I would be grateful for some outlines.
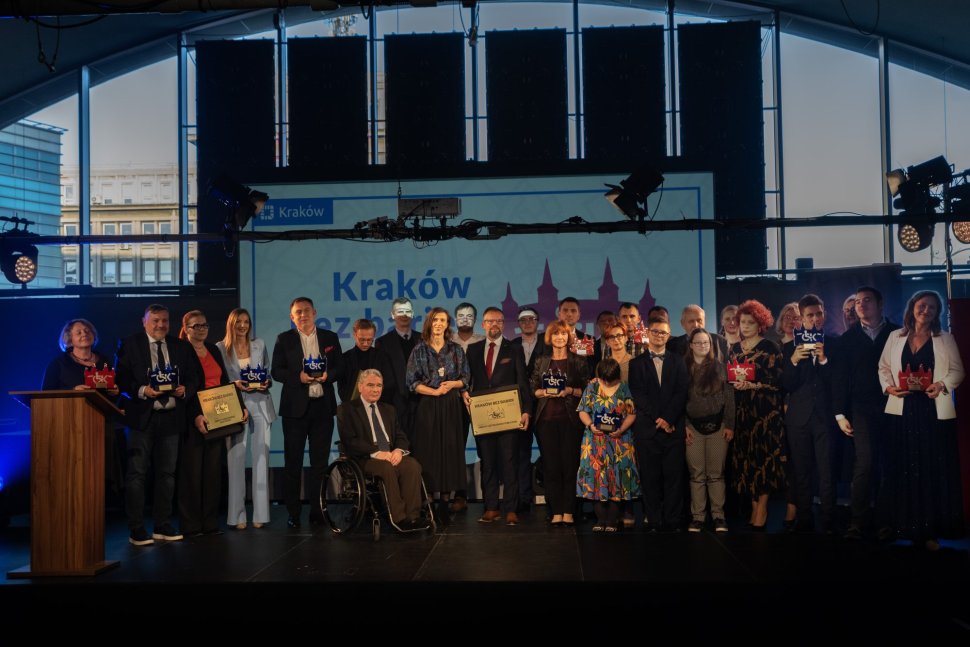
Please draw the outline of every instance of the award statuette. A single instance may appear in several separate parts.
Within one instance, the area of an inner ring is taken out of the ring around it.
[[[646,327],[643,326],[642,322],[637,324],[632,337],[633,343],[637,345],[643,345],[648,344],[648,333]]]
[[[316,357],[312,356],[304,360],[304,370],[310,378],[320,378],[327,370],[327,357],[324,355]]]
[[[731,361],[727,365],[728,380],[732,382],[743,382],[747,381],[751,382],[755,381],[755,365],[750,362],[745,362]]]
[[[907,390],[921,392],[926,390],[932,383],[932,373],[921,364],[918,371],[912,371],[910,365],[906,364],[906,369],[898,373],[899,387]]]
[[[518,390],[515,386],[477,391],[470,398],[469,408],[473,435],[477,436],[511,430],[521,429],[521,421],[522,413]]]
[[[557,395],[565,388],[566,380],[566,375],[562,372],[558,370],[554,371],[549,369],[542,374],[542,385],[547,395]]]
[[[213,440],[237,433],[242,431],[244,427],[243,423],[244,411],[240,395],[234,384],[221,386],[198,391],[197,395],[208,430],[206,440]]]
[[[586,357],[590,357],[594,355],[594,339],[587,337],[578,338],[573,341],[571,345],[571,351],[579,356]]]
[[[167,365],[163,368],[157,366],[149,371],[149,379],[151,388],[157,391],[165,393],[175,390],[179,385],[179,370],[177,366]]]
[[[602,411],[594,415],[593,421],[598,430],[605,433],[611,433],[617,430],[621,426],[625,416],[615,411]]]
[[[813,328],[808,329],[802,328],[797,328],[793,329],[794,346],[804,346],[810,350],[815,350],[816,344],[820,343],[824,344],[824,333],[821,329]]]
[[[108,390],[115,389],[115,371],[105,363],[100,369],[93,367],[89,367],[84,370],[84,382],[87,387],[95,389]]]
[[[252,389],[257,388],[261,388],[267,379],[267,370],[258,364],[255,368],[251,367],[242,368],[240,376],[242,381],[246,383],[247,387]]]

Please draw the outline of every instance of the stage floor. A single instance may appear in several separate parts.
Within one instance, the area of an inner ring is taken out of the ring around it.
[[[106,559],[121,560],[119,567],[92,578],[40,578],[32,580],[0,580],[0,596],[8,602],[45,600],[62,595],[82,604],[85,599],[105,598],[123,606],[132,594],[165,596],[175,589],[180,597],[206,596],[219,590],[222,602],[257,591],[268,606],[286,606],[309,591],[398,591],[405,607],[489,600],[494,595],[521,602],[523,614],[530,607],[571,612],[597,608],[599,597],[616,609],[648,609],[690,619],[697,604],[711,603],[718,614],[743,622],[747,608],[789,610],[797,617],[810,610],[813,618],[795,621],[807,631],[830,623],[849,626],[861,609],[876,604],[883,624],[931,621],[936,628],[970,632],[970,541],[944,541],[942,550],[932,553],[901,542],[887,546],[872,541],[850,542],[834,536],[781,533],[781,508],[772,510],[768,533],[753,533],[739,525],[727,533],[648,534],[640,528],[613,533],[593,533],[589,521],[570,528],[548,527],[543,506],[521,515],[519,526],[477,523],[483,506],[473,503],[438,532],[400,536],[386,530],[375,543],[366,524],[352,536],[335,536],[326,528],[308,527],[287,530],[285,507],[272,505],[272,522],[262,529],[228,530],[223,534],[137,548],[128,544],[125,519],[119,511],[110,512],[107,522]],[[28,564],[29,534],[26,517],[17,517],[0,534],[0,566],[5,572]]]

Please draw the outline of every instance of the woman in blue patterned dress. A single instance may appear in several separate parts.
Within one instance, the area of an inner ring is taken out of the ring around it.
[[[597,379],[586,387],[577,410],[585,428],[581,445],[580,464],[577,475],[577,496],[593,501],[597,521],[592,530],[596,532],[615,532],[619,529],[618,521],[621,501],[629,501],[641,495],[631,428],[636,418],[634,404],[627,384],[621,381],[620,365],[611,357],[599,362],[596,368]]]
[[[411,452],[420,463],[429,492],[441,492],[439,510],[444,521],[449,496],[452,491],[465,489],[466,483],[465,442],[462,392],[467,390],[470,379],[470,370],[465,354],[459,345],[451,341],[451,319],[447,310],[437,307],[427,313],[420,340],[411,352],[406,369],[406,381],[410,391],[420,396],[417,408]]]

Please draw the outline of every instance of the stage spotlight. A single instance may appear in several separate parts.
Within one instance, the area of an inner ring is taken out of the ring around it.
[[[36,278],[38,271],[38,251],[37,247],[21,237],[25,236],[31,237],[35,235],[22,230],[16,229],[5,234],[0,249],[0,270],[9,282],[16,284],[20,283],[23,287]],[[20,240],[11,240],[10,236],[15,233],[21,236]]]
[[[951,206],[951,213],[958,216],[965,216],[970,217],[970,184],[964,183],[951,187],[948,194]],[[956,221],[952,223],[952,230],[955,237],[963,244],[970,244],[970,220],[966,221]]]
[[[894,196],[893,207],[901,210],[899,215],[901,220],[897,230],[897,239],[905,251],[915,252],[927,248],[932,241],[934,226],[932,222],[927,222],[929,215],[935,212],[941,201],[931,194],[931,186],[949,183],[953,178],[951,167],[942,155],[920,164],[908,167],[905,171],[897,169],[886,174],[887,185],[892,196]]]
[[[208,183],[206,194],[225,215],[223,230],[225,255],[230,258],[234,256],[239,231],[243,230],[251,219],[259,215],[269,198],[268,194],[250,189],[225,176],[219,176]]]
[[[646,216],[645,206],[647,198],[664,182],[664,176],[651,167],[644,167],[620,182],[620,186],[605,184],[611,190],[605,194],[605,198],[619,211],[632,220],[641,220]]]

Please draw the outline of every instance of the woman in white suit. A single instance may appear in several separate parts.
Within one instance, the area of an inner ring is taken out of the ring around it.
[[[252,322],[248,311],[242,308],[232,310],[227,320],[225,338],[216,344],[222,354],[229,377],[243,393],[242,397],[250,414],[249,428],[246,432],[230,436],[226,438],[229,485],[227,525],[240,531],[248,526],[245,503],[246,487],[246,448],[252,434],[252,477],[253,527],[260,528],[270,521],[268,486],[268,466],[271,426],[276,414],[269,389],[271,381],[268,375],[269,358],[265,343],[260,339],[252,337]],[[258,367],[267,368],[266,379],[258,386],[250,387],[250,381],[243,378],[243,374]]]
[[[879,505],[880,539],[889,540],[898,534],[913,540],[915,546],[923,542],[928,550],[938,550],[938,537],[962,537],[964,532],[956,415],[951,393],[964,379],[964,369],[952,334],[941,331],[942,300],[935,291],[919,291],[910,298],[903,318],[903,328],[890,334],[880,358],[879,373],[881,385],[888,398],[885,412],[889,414],[884,449],[887,462],[882,481]],[[910,372],[917,373],[930,372],[929,384],[921,390],[904,382]]]

